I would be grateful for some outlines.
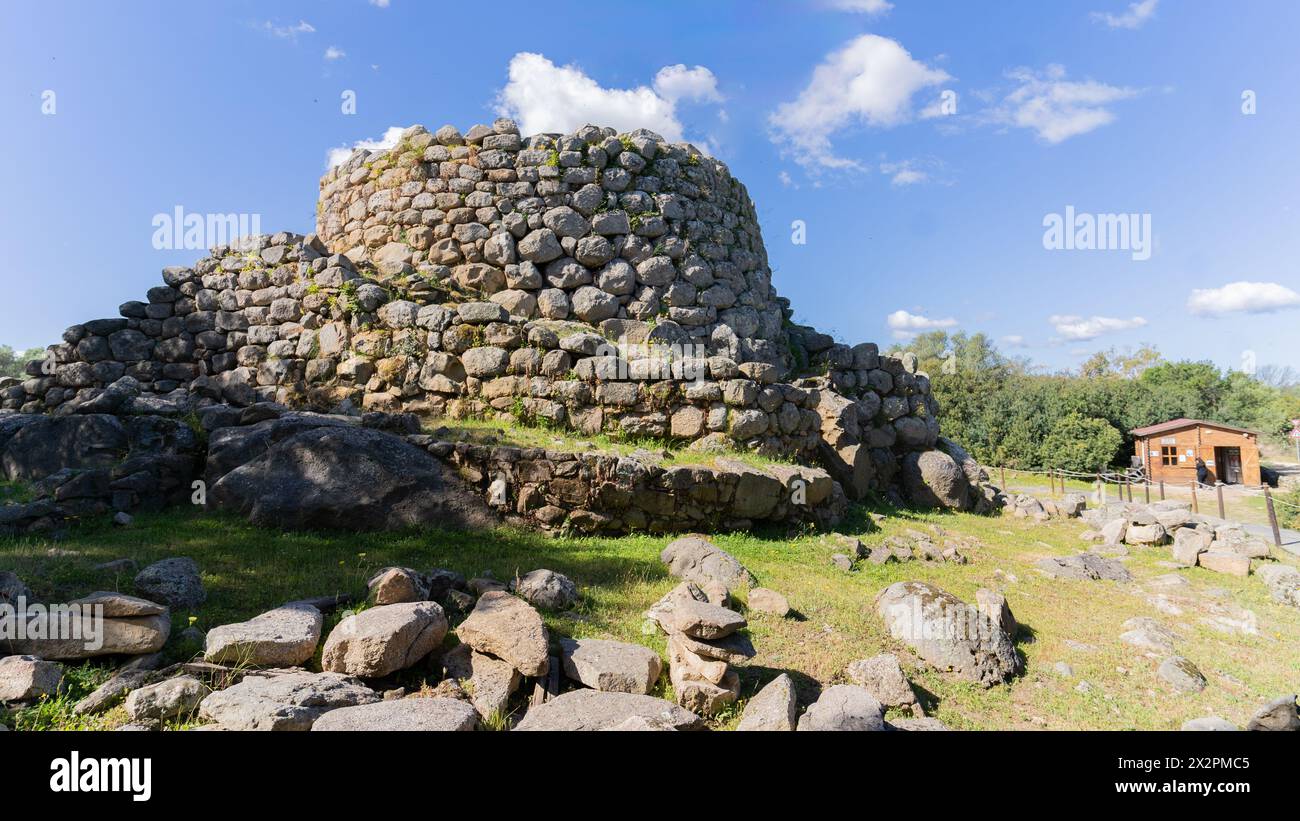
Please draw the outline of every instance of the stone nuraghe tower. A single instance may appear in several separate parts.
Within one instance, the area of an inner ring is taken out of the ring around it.
[[[670,144],[654,133],[585,126],[575,133],[523,136],[509,119],[469,129],[411,127],[390,150],[358,150],[321,179],[315,233],[259,235],[220,246],[190,267],[169,267],[145,300],[121,304],[118,316],[72,326],[43,362],[28,363],[28,379],[0,387],[0,408],[27,413],[188,412],[216,405],[243,407],[266,402],[322,413],[411,412],[429,418],[508,417],[576,432],[674,441],[696,450],[750,449],[824,467],[849,499],[872,493],[923,504],[982,510],[997,497],[962,450],[941,437],[929,380],[911,355],[887,357],[871,342],[849,346],[793,321],[790,304],[775,293],[754,205],[727,167],[686,144]]]

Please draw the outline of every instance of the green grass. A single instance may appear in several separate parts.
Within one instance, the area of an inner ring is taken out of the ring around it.
[[[740,671],[742,703],[713,722],[722,729],[735,725],[745,700],[780,672],[790,671],[805,703],[823,686],[843,682],[848,663],[886,650],[898,653],[929,711],[952,727],[966,729],[1171,729],[1196,716],[1216,714],[1242,724],[1260,703],[1293,690],[1300,677],[1300,611],[1273,603],[1258,578],[1239,579],[1199,569],[1178,571],[1191,585],[1177,600],[1185,612],[1176,618],[1160,614],[1148,599],[1158,591],[1148,580],[1167,573],[1168,548],[1135,549],[1127,565],[1138,580],[1132,584],[1049,580],[1031,569],[1038,558],[1080,551],[1083,524],[889,510],[878,528],[860,506],[839,530],[872,545],[891,535],[937,528],[966,543],[970,563],[861,564],[852,574],[833,568],[828,557],[844,550],[831,534],[736,533],[711,538],[753,570],[762,585],[785,593],[795,612],[789,619],[752,614],[749,628],[759,655]],[[95,564],[129,556],[142,565],[171,556],[191,556],[202,568],[209,601],[192,613],[173,614],[177,635],[192,615],[201,629],[248,618],[290,600],[343,593],[361,597],[370,574],[383,566],[445,567],[472,577],[488,574],[503,580],[542,566],[564,573],[577,582],[583,598],[573,612],[543,614],[552,636],[601,637],[645,644],[666,655],[665,637],[645,627],[643,611],[676,584],[657,557],[671,537],[561,537],[505,528],[472,532],[432,531],[378,534],[289,534],[262,530],[230,517],[187,511],[140,515],[130,530],[85,525],[57,545],[38,539],[0,540],[0,568],[13,569],[44,600],[67,600],[97,589],[132,591],[132,579],[96,573]],[[932,582],[970,602],[980,586],[1003,590],[1025,630],[1019,647],[1027,659],[1027,673],[1011,683],[986,690],[921,666],[904,647],[885,634],[873,607],[876,594],[893,582],[912,579]],[[1182,637],[1176,651],[1196,662],[1211,684],[1196,695],[1172,695],[1154,674],[1160,658],[1148,658],[1118,641],[1124,620],[1148,615],[1174,627]],[[121,708],[89,721],[71,716],[70,706],[108,673],[102,663],[74,668],[75,692],[1,718],[9,726],[52,728],[110,727],[127,720]],[[1240,608],[1252,610],[1258,618],[1259,636],[1225,636],[1201,620]],[[437,681],[421,667],[404,673],[399,683],[414,690]],[[188,657],[198,649],[174,638],[167,651],[172,660]],[[1076,676],[1065,680],[1051,671],[1058,660],[1071,664]],[[1080,679],[1092,684],[1089,694],[1074,691]],[[671,695],[665,676],[660,694]]]

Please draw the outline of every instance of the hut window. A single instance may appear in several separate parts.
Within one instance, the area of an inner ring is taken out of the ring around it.
[[[1178,464],[1178,450],[1176,445],[1161,445],[1161,461],[1163,466],[1174,466]]]

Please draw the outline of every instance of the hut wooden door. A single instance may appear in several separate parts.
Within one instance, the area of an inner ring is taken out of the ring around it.
[[[1219,461],[1219,473],[1223,482],[1229,484],[1239,484],[1242,480],[1241,448],[1235,447],[1216,448]]]

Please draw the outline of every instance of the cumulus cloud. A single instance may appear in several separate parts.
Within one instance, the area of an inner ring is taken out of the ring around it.
[[[1053,64],[1040,73],[1026,67],[1008,71],[1006,76],[1020,84],[986,115],[991,121],[1035,131],[1040,139],[1053,145],[1114,122],[1115,114],[1108,108],[1110,104],[1137,96],[1141,91],[1132,88],[1114,86],[1092,80],[1076,81],[1067,80],[1064,66]]]
[[[1142,327],[1147,324],[1147,320],[1139,315],[1127,319],[1096,316],[1086,318],[1075,315],[1053,315],[1048,319],[1061,337],[1067,340],[1088,341],[1104,334]]]
[[[893,8],[893,4],[885,0],[829,0],[830,6],[838,10],[865,14],[869,16],[874,16],[886,13]]]
[[[331,61],[340,59],[346,56],[346,52],[334,46],[328,46],[324,54],[324,59]]]
[[[886,323],[896,339],[905,339],[915,336],[918,332],[951,328],[958,325],[958,321],[953,318],[945,318],[937,319],[911,313],[905,310],[901,309],[889,314],[886,318]]]
[[[1160,0],[1141,0],[1130,4],[1125,12],[1117,14],[1106,12],[1094,12],[1090,15],[1094,21],[1104,24],[1111,28],[1138,29],[1154,16]]]
[[[301,19],[297,24],[287,25],[277,25],[268,20],[263,23],[262,30],[275,37],[281,39],[296,40],[300,34],[309,34],[315,32],[315,27]]]
[[[1300,293],[1278,283],[1237,281],[1218,288],[1193,290],[1189,297],[1187,305],[1190,312],[1197,315],[1210,316],[1232,313],[1267,313],[1300,306]]]
[[[327,167],[331,168],[341,164],[349,158],[354,150],[359,149],[375,150],[392,148],[398,143],[405,128],[401,126],[390,126],[380,139],[365,139],[357,141],[350,146],[345,145],[330,149],[327,156]]]
[[[863,169],[857,161],[835,155],[830,137],[853,123],[878,128],[891,128],[912,119],[912,97],[920,91],[952,79],[944,70],[931,68],[916,60],[895,40],[871,34],[865,34],[851,41],[841,49],[828,55],[814,70],[812,79],[795,100],[781,104],[769,117],[773,141],[794,154],[796,161],[813,169]]]
[[[613,127],[623,132],[646,127],[670,141],[683,141],[683,126],[678,117],[678,104],[682,102],[721,102],[723,98],[717,89],[717,79],[707,67],[678,65],[664,67],[654,76],[653,87],[641,86],[629,89],[604,88],[575,65],[557,66],[541,54],[520,51],[510,60],[507,84],[498,96],[497,111],[517,120],[523,133],[571,132],[588,123]]]
[[[690,69],[683,64],[662,67],[653,80],[653,88],[661,97],[674,103],[682,100],[721,103],[724,99],[717,89],[717,78],[708,68],[698,65]],[[719,112],[724,118],[726,112]]]
[[[369,3],[374,6],[381,8],[388,8],[390,5],[390,0],[369,0]]]

